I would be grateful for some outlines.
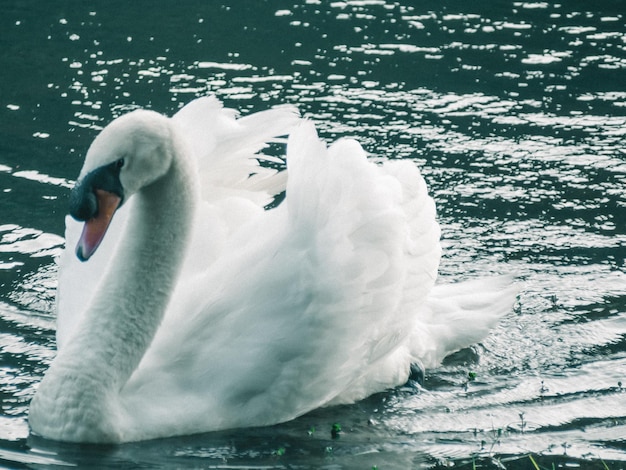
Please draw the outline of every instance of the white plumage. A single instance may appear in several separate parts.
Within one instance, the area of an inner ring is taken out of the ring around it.
[[[418,170],[410,161],[370,162],[357,142],[342,139],[327,148],[318,138],[312,124],[297,117],[291,108],[279,108],[239,118],[214,98],[201,98],[190,103],[170,119],[148,111],[137,111],[117,119],[100,134],[89,151],[79,181],[96,170],[123,159],[119,180],[124,188],[124,203],[117,211],[99,248],[86,263],[79,262],[72,252],[81,237],[81,224],[67,217],[67,249],[60,262],[58,306],[58,354],[32,402],[29,420],[33,431],[51,439],[84,442],[124,442],[236,427],[265,425],[289,420],[323,405],[351,402],[406,381],[412,361],[434,366],[447,354],[481,340],[512,304],[516,294],[506,279],[434,287],[441,252],[434,203]],[[258,164],[265,143],[287,133],[287,171],[279,172]],[[286,200],[268,211],[263,207],[285,189]]]

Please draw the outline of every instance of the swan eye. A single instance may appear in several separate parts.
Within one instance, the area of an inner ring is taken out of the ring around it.
[[[115,167],[118,169],[120,169],[124,166],[125,162],[123,158],[119,158],[115,163]]]

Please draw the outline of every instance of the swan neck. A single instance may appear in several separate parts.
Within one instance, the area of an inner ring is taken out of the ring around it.
[[[105,354],[109,361],[108,369],[114,374],[110,378],[115,386],[121,388],[136,368],[157,331],[177,282],[180,269],[185,255],[190,226],[192,222],[194,195],[190,190],[190,173],[184,166],[185,161],[179,157],[174,159],[169,172],[163,177],[135,194],[129,221],[120,246],[113,258],[99,294],[94,300],[89,312],[90,319],[94,324],[89,326],[89,330],[98,334]]]
[[[75,421],[74,425],[64,427],[74,430],[82,441],[87,434],[94,434],[93,441],[117,440],[115,425],[106,431],[108,421],[116,422],[115,414],[123,414],[120,398],[120,392],[138,365],[154,337],[166,310],[184,259],[197,199],[197,184],[191,163],[181,151],[174,153],[170,169],[163,177],[143,188],[129,200],[129,218],[117,248],[100,283],[95,296],[69,340],[59,353],[42,382],[31,408],[31,416],[35,426],[41,415],[57,416],[63,421]],[[80,412],[80,416],[68,417],[71,409]],[[61,435],[60,440],[74,440],[73,436]],[[83,432],[84,427],[92,430]]]

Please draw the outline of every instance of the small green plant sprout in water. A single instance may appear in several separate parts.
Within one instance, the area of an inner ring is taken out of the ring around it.
[[[286,448],[284,447],[280,447],[272,452],[272,455],[279,457],[283,456],[286,452]]]
[[[339,423],[335,423],[332,425],[331,432],[331,436],[334,440],[335,439],[339,437],[341,432],[341,426]]]
[[[314,435],[316,430],[314,426],[311,426],[307,432],[307,433],[309,436],[313,436]]]
[[[475,381],[477,377],[477,373],[472,371],[469,371],[467,375],[466,380],[464,384],[464,390],[466,390],[467,391],[469,383]]]
[[[527,424],[525,420],[525,412],[520,412],[519,415],[521,421],[520,425],[521,433],[524,433],[526,425]]]

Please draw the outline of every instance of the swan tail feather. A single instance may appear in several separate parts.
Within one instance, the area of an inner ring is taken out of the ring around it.
[[[511,313],[520,289],[513,276],[504,275],[494,277],[448,284],[439,284],[434,287],[425,306],[425,321],[416,328],[410,342],[413,360],[427,367],[436,367],[447,355],[482,341],[502,317]]]

